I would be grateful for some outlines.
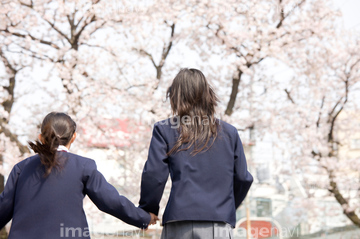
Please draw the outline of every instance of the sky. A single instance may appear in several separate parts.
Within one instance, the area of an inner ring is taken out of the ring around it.
[[[359,12],[360,8],[360,0],[334,0],[335,6],[342,10],[343,16],[344,26],[348,29],[352,29],[360,31],[360,16]]]

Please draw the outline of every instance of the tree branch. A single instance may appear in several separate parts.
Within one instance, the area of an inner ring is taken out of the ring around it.
[[[55,23],[56,22],[52,23],[49,21],[45,19],[44,19],[52,28],[62,36],[71,44],[71,42],[68,36],[57,28],[55,25]]]
[[[77,33],[74,34],[76,35],[72,35],[71,40],[72,38],[72,43],[71,43],[73,48],[76,50],[78,49],[78,42],[80,37],[82,33],[88,25],[92,24],[91,23],[96,21],[96,16],[94,15],[93,14],[90,20],[91,21],[87,23],[87,20],[84,21],[84,24]],[[74,27],[73,25],[72,27]]]
[[[284,10],[281,6],[282,0],[279,0],[280,16],[280,20],[276,27],[276,28],[280,28],[282,26],[283,22],[285,19]]]
[[[286,89],[283,90],[286,92],[286,93],[289,100],[294,104],[296,103],[294,101],[290,94],[290,92]]]
[[[103,27],[106,23],[106,21],[104,21],[104,22],[99,25],[101,26],[95,27],[95,29],[89,33],[90,36],[95,33],[95,32]]]
[[[4,135],[10,139],[10,141],[15,143],[19,149],[20,152],[23,156],[26,153],[30,153],[30,150],[26,147],[28,146],[23,145],[18,139],[17,135],[12,133],[9,129],[4,126],[5,123],[3,119],[0,119],[0,133],[4,133]]]
[[[238,67],[237,71],[237,75],[232,79],[232,89],[229,101],[227,107],[226,111],[225,109],[225,114],[230,116],[233,112],[233,110],[237,96],[238,92],[238,88],[241,80],[241,77],[243,73]]]
[[[317,127],[318,129],[320,125],[320,121],[322,113],[323,105],[324,107],[325,96],[323,96],[320,109],[318,119],[316,123]]]
[[[25,6],[32,9],[33,7],[33,0],[31,0],[31,3],[29,4],[24,3],[21,1],[18,2],[23,6]]]
[[[15,76],[18,71],[11,65],[9,61],[4,54],[1,48],[0,49],[0,57],[5,66],[6,70],[9,74],[10,75],[9,80],[9,86],[3,87],[8,93],[10,97],[10,98],[2,102],[2,105],[6,111],[10,114],[14,101],[14,96],[15,80]],[[9,118],[3,118],[3,120],[7,123],[9,122]]]
[[[6,111],[10,114],[14,103],[14,92],[15,86],[16,80],[15,82],[15,77],[18,72],[18,71],[15,67],[11,65],[9,61],[6,57],[0,47],[0,57],[4,64],[7,71],[11,76],[9,78],[9,86],[5,87],[3,87],[8,93],[10,95],[10,99],[7,100],[3,102],[2,101],[2,105]],[[28,148],[21,143],[18,139],[17,135],[13,134],[10,130],[5,127],[5,125],[9,122],[9,118],[0,118],[0,133],[4,133],[6,137],[7,137],[11,140],[9,141],[16,143],[17,146],[22,155],[26,153],[30,152]]]
[[[33,36],[29,33],[26,35],[14,32],[10,32],[7,27],[6,29],[0,29],[0,31],[4,32],[17,37],[27,39],[25,38],[29,37],[34,41],[36,41],[46,45],[48,45],[58,50],[61,48],[52,42],[39,39]]]
[[[330,115],[329,113],[329,118],[328,122],[331,122],[330,127],[329,133],[328,136],[328,142],[331,143],[333,142],[333,132],[335,124],[335,122],[337,118],[343,109],[348,100],[349,86],[349,78],[344,82],[345,84],[345,97],[344,102],[343,102],[341,107],[340,108],[332,118],[331,117],[334,110],[338,104],[339,100],[336,105],[333,109],[331,113]],[[341,99],[343,98],[342,96]]]
[[[173,43],[172,37],[173,38],[174,36],[175,26],[174,22],[171,26],[171,29],[170,42],[169,42],[167,47],[165,48],[163,48],[162,59],[161,63],[159,65],[163,66],[165,62],[165,60],[167,57],[172,47]]]
[[[280,20],[276,27],[278,30],[281,26],[282,27],[284,20],[290,16],[290,15],[293,11],[304,3],[305,3],[306,0],[303,0],[294,6],[285,16],[284,11],[285,10],[281,7],[282,1],[283,0],[279,0],[280,12]]]
[[[132,48],[133,50],[137,51],[141,54],[148,56],[152,63],[155,68],[157,67],[157,65],[154,60],[151,54],[146,51],[142,49],[138,50],[140,49]]]
[[[329,192],[333,193],[334,196],[337,201],[341,206],[345,206],[345,207],[349,206],[349,202],[344,198],[342,194],[339,190],[337,183],[334,180],[334,178],[333,171],[327,169],[329,177],[330,183],[330,187]],[[344,209],[343,212],[356,226],[360,227],[360,220],[359,218],[354,211],[349,211],[346,209]]]

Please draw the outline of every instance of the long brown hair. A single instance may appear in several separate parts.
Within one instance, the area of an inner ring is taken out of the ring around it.
[[[58,112],[50,112],[44,119],[41,125],[41,130],[42,142],[39,140],[35,140],[35,143],[31,142],[28,142],[30,147],[34,152],[39,154],[41,162],[45,167],[46,172],[45,173],[46,177],[51,172],[53,168],[60,168],[60,164],[56,156],[58,146],[62,145],[66,146],[72,138],[76,130],[76,123],[67,114]]]
[[[196,69],[190,69],[184,68],[177,74],[167,92],[167,97],[169,97],[173,114],[178,117],[180,128],[180,135],[172,149],[167,154],[168,156],[176,152],[190,149],[193,145],[193,149],[190,155],[195,155],[201,151],[205,151],[211,147],[217,136],[219,122],[215,118],[215,108],[218,102],[218,98],[201,71]],[[183,144],[186,147],[179,149]]]

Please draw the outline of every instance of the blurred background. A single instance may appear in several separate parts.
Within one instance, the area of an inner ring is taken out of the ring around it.
[[[179,70],[184,67],[201,69],[220,98],[216,116],[236,126],[243,143],[250,171],[254,177],[254,183],[246,199],[237,211],[237,226],[234,230],[234,238],[360,238],[360,172],[360,82],[360,21],[358,0],[178,0],[0,0],[0,193],[13,165],[32,154],[27,146],[27,140],[36,140],[42,119],[52,110],[69,113],[78,124],[78,137],[70,151],[94,159],[107,180],[134,203],[138,204],[142,167],[146,161],[153,123],[171,116],[170,106],[166,98],[166,90]],[[100,211],[85,197],[84,205],[93,238],[159,238],[161,231],[160,223],[146,231],[139,231]],[[168,182],[161,205],[160,217],[164,209],[171,186]],[[5,238],[11,223],[2,231],[1,238]]]

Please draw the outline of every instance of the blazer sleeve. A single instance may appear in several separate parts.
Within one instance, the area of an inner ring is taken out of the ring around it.
[[[84,175],[85,192],[96,206],[102,211],[111,215],[127,223],[135,226],[141,228],[147,228],[151,218],[149,213],[146,212],[142,209],[137,207],[130,201],[125,197],[119,194],[119,192],[112,185],[108,183],[104,177],[97,169],[95,161],[90,160],[85,164]]]
[[[168,144],[164,138],[159,125],[155,124],[151,141],[149,149],[148,158],[144,166],[141,182],[141,193],[140,197],[139,206],[140,207],[147,211],[158,215],[159,209],[159,204],[169,175],[168,158],[167,154],[168,148]]]
[[[14,204],[14,200],[17,182],[21,171],[19,165],[15,165],[12,170],[8,178],[3,192],[1,193],[0,198],[0,229],[1,229],[11,220],[13,216]]]
[[[235,129],[236,138],[235,143],[235,154],[234,175],[234,188],[235,204],[235,208],[238,208],[246,196],[248,192],[253,181],[253,179],[252,175],[248,172],[246,160],[243,147],[238,133]]]

